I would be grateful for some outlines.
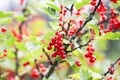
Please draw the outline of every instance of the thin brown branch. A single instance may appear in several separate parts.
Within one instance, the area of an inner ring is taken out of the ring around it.
[[[110,68],[114,68],[114,67],[120,60],[120,58],[118,58],[114,63],[110,65]],[[107,71],[103,74],[103,78],[100,80],[103,80],[105,76],[106,76],[111,73],[110,72],[109,70]]]
[[[37,59],[34,59],[35,66],[38,71],[40,76],[40,80],[45,76],[40,72],[40,71]]]
[[[20,79],[19,72],[19,65],[18,52],[19,51],[15,46],[15,62],[16,60],[15,67],[15,73]],[[20,25],[19,26],[19,34],[22,35],[22,26],[24,25],[25,21],[22,21]],[[23,14],[25,12],[28,4],[28,0],[24,9],[23,10]],[[22,36],[21,35],[21,37],[22,37]]]
[[[92,20],[92,19],[95,14],[95,13],[101,2],[101,0],[99,0],[93,11],[91,12],[82,25],[77,31],[75,35],[74,34],[70,40],[70,43],[74,38],[75,40],[75,38],[79,32],[80,31],[84,28],[87,23]]]
[[[50,57],[47,52],[46,52],[44,48],[43,47],[43,51],[48,59],[50,65],[53,65],[52,61]]]
[[[48,72],[45,77],[48,79],[53,73],[58,64],[59,61],[57,59],[52,66],[50,68]]]
[[[18,53],[18,49],[16,47],[15,52],[15,62],[16,60],[15,66],[16,66],[15,68],[15,72],[16,76],[20,77],[19,74],[19,64]]]
[[[77,47],[69,51],[65,51],[68,53],[72,52],[79,48],[81,48],[88,45],[91,41],[91,38],[88,42],[82,45],[80,45]]]

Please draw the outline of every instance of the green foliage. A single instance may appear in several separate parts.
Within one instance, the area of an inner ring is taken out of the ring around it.
[[[26,47],[24,43],[15,42],[15,44],[17,48],[17,49],[22,50],[26,50]]]
[[[3,18],[0,23],[2,25],[11,23],[12,19],[13,18],[8,17],[7,18]]]
[[[60,12],[60,8],[58,8],[55,4],[47,3],[46,4],[53,9],[58,12]]]
[[[86,0],[82,1],[82,0],[80,2],[76,2],[75,5],[75,7],[77,10],[80,9],[86,5],[89,4],[90,0]]]
[[[0,19],[8,17],[12,15],[14,13],[5,11],[0,11]]]
[[[25,19],[27,18],[22,15],[16,15],[18,16],[14,16],[14,17],[16,20],[21,22],[27,20]]]
[[[107,33],[103,35],[100,37],[99,37],[95,39],[99,39],[112,40],[119,40],[120,38],[120,32],[110,32],[108,33]]]

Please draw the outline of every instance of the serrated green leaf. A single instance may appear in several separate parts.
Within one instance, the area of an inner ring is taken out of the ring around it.
[[[50,7],[48,7],[47,11],[48,9],[48,11],[51,15],[55,15],[56,13],[55,9],[54,9]]]
[[[48,6],[52,8],[58,12],[60,12],[60,8],[55,5],[56,4],[47,3]]]

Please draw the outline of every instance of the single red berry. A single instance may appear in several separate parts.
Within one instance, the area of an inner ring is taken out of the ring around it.
[[[26,67],[27,65],[28,64],[24,63],[23,66]]]
[[[94,63],[96,59],[95,55],[94,57],[93,55],[92,57],[90,57],[89,61],[90,63]]]
[[[7,51],[5,48],[4,50],[5,54]]]
[[[38,73],[37,69],[33,69],[30,75],[32,78],[39,78],[39,71]]]
[[[84,58],[89,58],[89,54],[88,53],[84,55],[86,57]]]
[[[7,31],[6,27],[1,27],[1,32],[4,33]]]
[[[23,66],[25,67],[31,63],[28,61],[24,63]]]
[[[47,49],[50,50],[53,48],[50,46],[48,46]]]
[[[56,53],[52,53],[51,57],[52,55],[52,58],[56,58],[57,56],[57,54]]]
[[[79,60],[75,60],[77,61],[75,62],[76,66],[80,67],[81,65],[81,64]]]
[[[60,55],[61,60],[62,59],[65,59],[66,55],[64,54]]]
[[[120,65],[120,61],[119,60],[118,65]]]
[[[44,68],[44,65],[42,64],[39,65],[40,68]]]
[[[46,72],[46,69],[44,68],[42,69],[41,70],[42,73]]]
[[[7,55],[7,53],[2,54],[4,55],[5,58]]]

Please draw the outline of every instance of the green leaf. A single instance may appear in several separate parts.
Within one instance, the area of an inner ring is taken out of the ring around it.
[[[110,1],[109,6],[113,8],[118,8],[119,5],[115,3],[111,2]]]
[[[85,5],[89,4],[89,1],[91,0],[86,0],[82,1],[82,0],[80,2],[76,2],[75,5],[75,7],[77,10],[81,8]],[[73,1],[74,1],[75,0],[73,0]]]
[[[31,36],[30,35],[29,40],[34,42],[37,41],[37,37],[35,36]]]
[[[56,4],[47,3],[48,6],[52,8],[58,12],[60,12],[60,8],[55,5]]]
[[[48,11],[51,15],[55,15],[56,13],[55,9],[54,9],[50,7],[48,7]]]
[[[5,39],[5,44],[8,46],[13,46],[15,41],[15,38],[12,36],[10,36],[10,38],[6,40]]]
[[[25,19],[27,18],[22,15],[18,15],[14,17],[16,18],[14,19],[16,19],[21,22],[27,20]]]
[[[12,18],[9,17],[1,19],[0,25],[1,23],[1,25],[10,23],[12,20]]]
[[[96,38],[96,39],[100,39],[111,40],[119,40],[120,38],[120,32],[109,32],[107,33],[102,36]]]
[[[7,36],[4,34],[0,33],[0,40],[2,40],[6,38]]]
[[[26,50],[26,47],[24,43],[15,42],[17,48],[21,50]]]
[[[6,12],[8,11],[3,12],[5,11],[0,11],[0,18],[5,18],[12,15],[12,12]]]
[[[99,80],[103,77],[102,76],[90,70],[84,69],[80,69],[80,80]]]

